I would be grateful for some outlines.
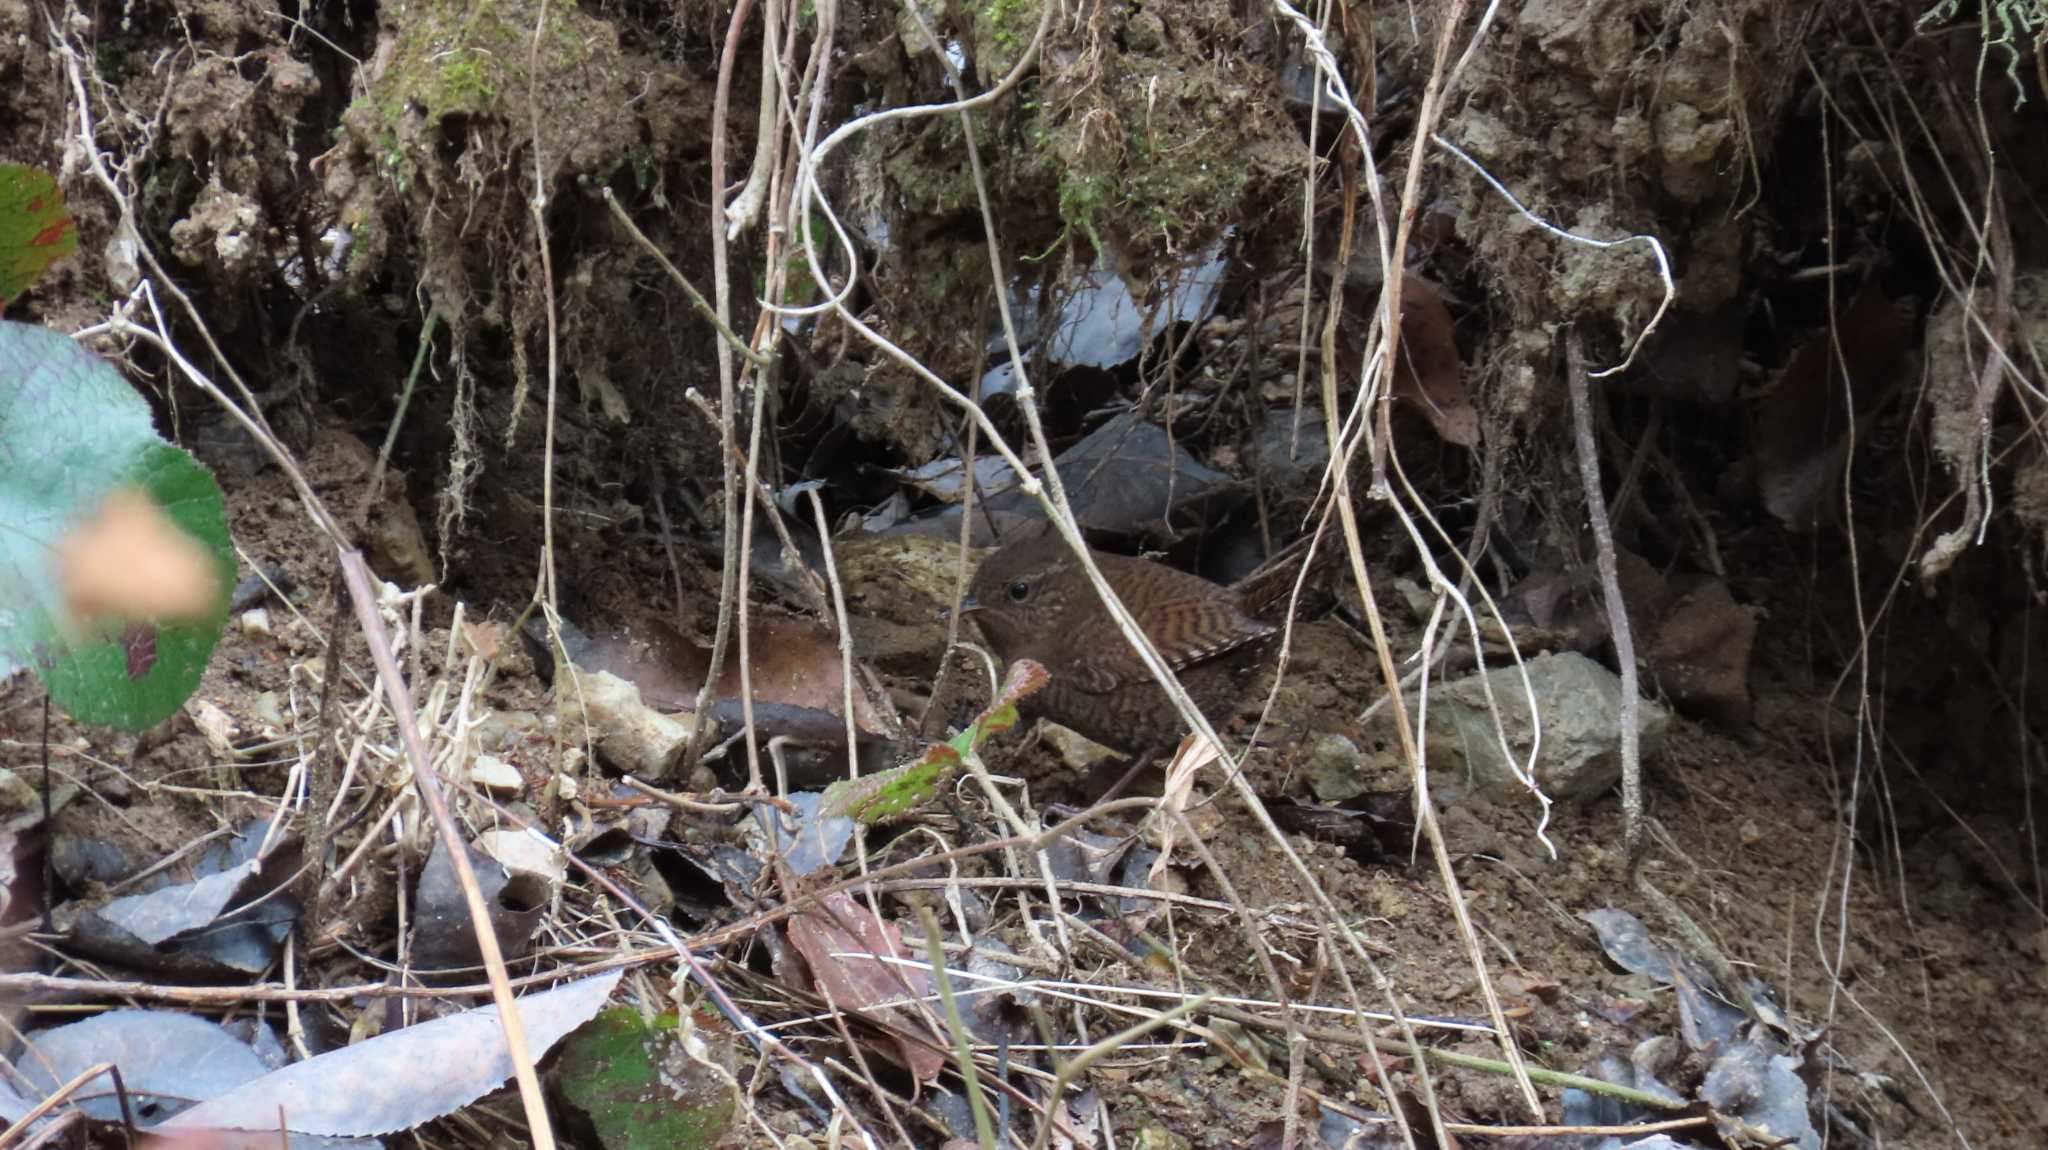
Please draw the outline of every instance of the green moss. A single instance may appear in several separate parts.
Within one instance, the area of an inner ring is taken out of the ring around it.
[[[586,83],[580,75],[600,48],[615,43],[610,37],[591,35],[602,26],[567,5],[547,4],[536,55],[535,30],[538,0],[482,0],[464,5],[442,1],[417,6],[414,17],[399,28],[391,59],[370,97],[379,128],[407,139],[406,120],[421,116],[431,125],[453,116],[494,116],[526,130],[526,102],[537,96],[552,113],[581,109],[565,100]]]
[[[360,182],[349,212],[358,230],[379,222],[393,230],[394,243],[406,242],[448,264],[428,271],[446,293],[460,294],[468,282],[497,282],[522,243],[515,238],[502,247],[463,243],[479,233],[517,237],[526,224],[525,196],[492,196],[489,188],[530,186],[536,147],[549,183],[611,173],[646,163],[647,147],[634,97],[647,81],[623,60],[617,27],[577,5],[538,0],[412,0],[395,8],[383,70],[342,116],[352,167],[375,177]],[[393,245],[360,244],[350,253],[351,280],[368,273]],[[460,299],[443,299],[450,308],[466,306]],[[483,220],[484,203],[499,222]],[[638,168],[644,181],[652,168]]]
[[[1099,251],[1106,248],[1097,228],[1097,221],[1108,214],[1113,202],[1115,173],[1070,166],[1066,170],[1059,187],[1059,215],[1069,230],[1086,237],[1090,245]]]
[[[456,112],[477,113],[492,107],[496,93],[496,77],[490,63],[474,49],[462,49],[450,53],[431,83],[428,108],[439,116]]]
[[[1039,0],[990,0],[976,12],[975,29],[978,44],[985,51],[991,46],[1013,58],[1027,46],[1039,20],[1042,6]]]
[[[967,8],[971,16],[969,31],[977,72],[985,83],[992,83],[1012,70],[1030,42],[1040,19],[1042,8],[1040,0],[978,0]]]
[[[957,117],[936,117],[922,131],[913,145],[896,152],[885,163],[886,171],[903,195],[906,208],[915,216],[947,216],[977,209],[976,193],[966,156],[965,145]],[[977,131],[977,143],[984,145],[983,132]]]
[[[1226,74],[1193,60],[1125,54],[1108,64],[1108,72],[1055,115],[1036,117],[1024,134],[1039,165],[1057,181],[1059,215],[1066,226],[1100,250],[1106,246],[1132,255],[1199,245],[1245,214],[1262,180],[1286,176],[1297,163],[1292,135],[1275,112],[1259,106],[1255,93]]]

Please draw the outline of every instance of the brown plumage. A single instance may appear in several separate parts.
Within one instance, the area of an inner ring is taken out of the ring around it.
[[[1116,625],[1066,543],[1049,532],[1006,544],[981,564],[972,585],[974,617],[993,649],[1005,662],[1030,657],[1051,672],[1049,684],[1023,702],[1025,717],[1046,717],[1103,744],[1144,757],[1170,751],[1186,732],[1181,718]],[[1276,629],[1249,615],[1237,591],[1149,560],[1092,551],[1104,575],[1213,726],[1226,723]]]

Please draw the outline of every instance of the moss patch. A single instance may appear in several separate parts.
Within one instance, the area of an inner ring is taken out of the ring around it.
[[[421,4],[397,29],[387,65],[344,117],[346,126],[389,173],[401,180],[429,176],[431,170],[479,145],[499,162],[537,133],[546,160],[553,169],[587,170],[620,162],[636,141],[615,28],[572,7],[550,3],[536,43],[535,24],[540,11],[534,0],[484,0],[478,4]]]
[[[1056,21],[1034,82],[975,122],[1006,244],[1016,251],[1040,251],[1061,235],[1139,266],[1159,256],[1199,248],[1231,225],[1253,228],[1280,198],[1265,193],[1300,176],[1300,136],[1280,107],[1270,72],[1244,66],[1235,18],[1222,0],[1152,0],[1091,6],[1080,26]],[[906,235],[923,223],[961,222],[978,211],[957,118],[937,116],[894,144],[881,167],[899,194]],[[969,10],[975,74],[991,84],[1012,68],[1035,30],[1041,7],[1034,0],[979,0]]]

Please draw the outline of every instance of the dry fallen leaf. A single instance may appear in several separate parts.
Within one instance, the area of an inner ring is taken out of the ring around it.
[[[497,658],[510,629],[504,623],[492,621],[479,621],[465,619],[462,624],[462,636],[466,644],[475,655],[486,660]]]
[[[1478,415],[1461,380],[1462,359],[1454,336],[1453,321],[1440,289],[1434,283],[1410,272],[1404,277],[1399,370],[1395,379],[1395,396],[1417,405],[1443,440],[1466,448],[1477,445],[1479,437]]]
[[[838,645],[828,630],[805,621],[774,621],[754,624],[751,633],[752,686],[757,722],[768,732],[824,741],[843,737],[843,678]],[[636,687],[645,706],[668,714],[692,709],[710,663],[710,650],[658,623],[634,631],[597,633],[571,655],[582,673],[608,672]],[[741,687],[739,660],[728,658],[713,689],[713,714],[722,722],[738,720]],[[884,735],[889,729],[860,685],[853,690],[855,726],[866,735]]]
[[[411,1129],[469,1104],[510,1079],[513,1069],[495,1006],[487,1006],[397,1030],[287,1066],[211,1098],[169,1120],[158,1131],[211,1129],[289,1131],[339,1137],[367,1137]],[[622,975],[615,971],[519,998],[515,1005],[525,1026],[529,1054],[537,1059],[558,1041],[597,1013]]]
[[[195,697],[187,702],[187,710],[195,724],[204,736],[209,747],[220,760],[230,761],[237,757],[234,741],[239,731],[234,719],[215,703]]]
[[[209,617],[219,601],[220,588],[215,567],[205,548],[176,524],[149,495],[131,486],[113,491],[92,517],[58,540],[59,582],[73,618],[82,624],[108,616],[162,622],[192,621]]]

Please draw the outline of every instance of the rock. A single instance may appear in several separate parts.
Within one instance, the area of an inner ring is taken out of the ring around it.
[[[1740,726],[1748,724],[1752,708],[1747,689],[1747,668],[1757,626],[1756,609],[1738,604],[1723,582],[1701,574],[1667,576],[1641,557],[1622,549],[1617,554],[1619,583],[1640,659],[1663,696],[1682,714]],[[1590,568],[1572,572],[1539,572],[1516,586],[1506,598],[1512,623],[1526,620],[1570,649],[1586,652],[1605,650],[1610,642],[1602,589]],[[1525,653],[1540,637],[1519,624],[1515,631]]]
[[[32,816],[25,825],[32,825],[40,820],[41,814],[39,790],[11,770],[0,768],[0,817],[12,821],[23,814]]]
[[[1063,764],[1073,770],[1085,774],[1110,761],[1123,759],[1120,754],[1056,723],[1046,722],[1039,725],[1040,739],[1053,748]]]
[[[945,650],[946,625],[943,614],[951,605],[962,561],[960,549],[954,540],[920,536],[863,534],[834,540],[835,557],[859,654],[887,672],[928,676]],[[970,576],[981,556],[970,553],[963,564]]]
[[[1569,652],[1536,657],[1525,664],[1541,720],[1540,754],[1535,765],[1536,778],[1547,796],[1558,801],[1583,801],[1600,795],[1620,777],[1619,740],[1620,682],[1615,674],[1583,655]],[[1432,695],[1428,710],[1427,752],[1436,794],[1447,802],[1471,791],[1507,800],[1527,793],[1505,757],[1488,705],[1485,687],[1490,686],[1508,746],[1518,764],[1526,761],[1535,736],[1520,674],[1511,664],[1482,676],[1472,675],[1448,684]],[[1659,744],[1671,718],[1668,710],[1650,700],[1640,702],[1641,754],[1646,760]]]
[[[670,716],[645,706],[638,688],[608,672],[585,672],[571,680],[567,677],[556,686],[558,716],[569,723],[587,719],[592,738],[598,750],[620,770],[656,782],[666,779],[680,760],[695,727],[693,715]]]
[[[219,706],[205,699],[195,697],[187,701],[185,709],[194,724],[201,733],[213,754],[221,761],[231,761],[237,757],[235,742],[240,732],[237,722]]]
[[[435,581],[435,563],[416,512],[407,499],[405,474],[395,469],[385,470],[378,500],[370,507],[363,540],[367,561],[379,577],[409,589]],[[309,478],[318,492],[345,489],[349,502],[357,499],[376,470],[377,456],[364,442],[340,427],[320,429],[304,462]]]
[[[504,760],[488,754],[480,754],[469,769],[469,779],[472,784],[489,793],[501,796],[519,794],[524,788],[525,782],[517,768]]]
[[[534,875],[547,880],[551,886],[562,882],[566,876],[566,864],[558,848],[522,830],[500,829],[485,832],[477,837],[477,845],[481,852],[513,872]]]
[[[1499,855],[1501,846],[1501,839],[1497,831],[1479,818],[1468,805],[1453,806],[1442,815],[1440,823],[1446,849],[1451,855],[1459,857],[1477,854]]]
[[[250,716],[272,731],[281,731],[288,726],[278,693],[273,690],[259,693],[251,703],[249,709]]]
[[[421,525],[412,506],[404,500],[386,497],[373,511],[369,519],[365,544],[366,554],[373,571],[409,589],[435,582],[435,565]]]
[[[1340,803],[1364,792],[1367,788],[1360,769],[1361,755],[1355,743],[1344,735],[1331,733],[1316,738],[1311,746],[1306,765],[1306,781],[1317,799],[1325,803]]]
[[[472,730],[478,746],[489,751],[503,751],[528,738],[545,738],[546,726],[540,716],[524,711],[494,711],[486,714]]]

